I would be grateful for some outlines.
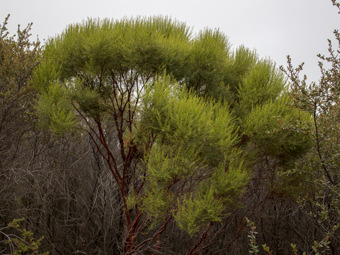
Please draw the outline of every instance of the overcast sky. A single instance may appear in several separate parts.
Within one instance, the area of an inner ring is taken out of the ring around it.
[[[117,19],[128,17],[159,15],[169,16],[180,21],[186,22],[196,32],[206,27],[213,28],[218,28],[227,35],[231,44],[236,47],[242,44],[251,49],[256,49],[260,57],[269,57],[279,65],[285,65],[287,54],[291,55],[295,65],[305,61],[305,72],[311,80],[318,80],[319,74],[316,54],[321,53],[327,53],[327,39],[334,39],[333,30],[339,28],[340,16],[330,0],[186,0],[59,0],[55,1],[43,0],[0,0],[0,12],[1,24],[7,14],[11,14],[8,27],[11,33],[15,32],[18,24],[24,27],[30,22],[34,22],[32,32],[35,40],[37,34],[41,41],[62,32],[68,24],[80,22],[88,17],[110,18]]]

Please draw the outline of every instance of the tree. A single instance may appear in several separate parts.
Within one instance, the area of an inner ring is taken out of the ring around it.
[[[340,149],[339,145],[340,91],[340,60],[339,56],[340,42],[340,35],[336,29],[334,32],[337,47],[333,45],[332,41],[328,40],[329,45],[328,50],[329,56],[317,55],[320,59],[319,65],[321,73],[320,81],[308,84],[306,74],[301,80],[300,73],[303,68],[303,63],[295,69],[292,64],[290,56],[288,56],[288,69],[280,68],[286,73],[290,80],[290,95],[293,107],[309,112],[312,117],[313,127],[311,131],[313,140],[312,147],[310,151],[302,157],[297,163],[294,170],[307,173],[308,178],[304,181],[304,185],[310,188],[297,198],[307,214],[311,216],[319,230],[327,238],[326,246],[317,248],[328,250],[328,247],[332,249],[333,254],[338,253],[339,241],[339,230],[340,225],[339,210],[339,183]],[[340,11],[340,5],[334,0],[331,1]],[[325,62],[329,69],[324,68]]]
[[[0,167],[8,164],[6,159],[14,158],[20,141],[24,135],[29,129],[32,122],[31,112],[33,111],[32,99],[34,95],[32,88],[28,83],[34,69],[38,65],[41,51],[40,42],[32,42],[29,40],[32,23],[22,30],[18,26],[17,36],[10,37],[6,26],[9,18],[9,14],[0,28],[0,117],[0,139],[2,142],[0,146]],[[25,131],[16,127],[25,125]]]
[[[124,226],[122,241],[122,253],[132,255],[145,250],[162,252],[162,235],[170,223],[175,221],[179,227],[197,240],[187,252],[192,255],[200,249],[213,222],[220,222],[237,206],[251,175],[249,171],[265,155],[272,158],[284,170],[298,155],[308,149],[308,136],[298,132],[308,126],[308,115],[289,106],[284,77],[270,60],[260,60],[255,53],[241,47],[232,53],[226,38],[221,32],[207,29],[193,37],[186,25],[167,18],[155,17],[142,19],[125,19],[118,21],[89,19],[82,24],[71,25],[60,35],[48,41],[44,53],[44,60],[35,73],[33,82],[40,92],[37,108],[41,126],[49,129],[59,136],[69,130],[78,130],[81,135],[88,134],[110,170],[119,188]],[[277,171],[273,168],[274,182],[278,183]]]
[[[0,167],[1,199],[2,209],[6,212],[7,206],[12,203],[10,201],[12,196],[11,192],[5,192],[10,189],[12,183],[8,180],[10,175],[11,169],[14,169],[20,162],[22,158],[20,147],[31,137],[35,119],[33,115],[34,94],[33,89],[29,84],[32,73],[38,64],[40,59],[41,49],[39,41],[33,42],[29,41],[30,35],[31,24],[22,30],[19,26],[16,35],[10,36],[7,30],[8,14],[0,28],[0,142]],[[1,223],[7,224],[13,219],[11,215],[1,212],[0,217]]]

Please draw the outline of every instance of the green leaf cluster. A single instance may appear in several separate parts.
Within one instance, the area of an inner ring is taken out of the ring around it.
[[[159,215],[167,216],[171,209],[179,226],[191,235],[195,233],[209,222],[221,220],[226,209],[235,206],[240,195],[248,180],[248,173],[233,148],[236,138],[235,128],[232,123],[233,118],[227,108],[220,103],[203,99],[174,83],[166,76],[162,76],[147,90],[143,101],[142,118],[137,129],[137,142],[141,143],[152,133],[156,138],[154,144],[144,159],[146,171],[146,192],[143,204],[145,211],[156,220]]]
[[[245,117],[244,115],[248,113],[251,109],[256,107],[262,105],[270,100],[275,100],[283,92],[285,85],[285,80],[283,74],[276,69],[274,64],[269,60],[262,60],[254,64],[252,68],[247,73],[243,78],[238,87],[238,91],[240,114],[241,117]]]
[[[223,213],[225,209],[221,201],[214,198],[214,190],[210,189],[206,191],[199,190],[201,192],[196,193],[194,197],[191,193],[189,196],[183,198],[182,201],[178,200],[177,211],[174,211],[174,216],[180,228],[184,229],[191,237],[195,234],[204,226],[211,222],[220,222],[222,219]]]
[[[275,100],[271,100],[259,106],[252,108],[246,119],[244,121],[244,132],[250,137],[251,141],[260,147],[262,151],[269,155],[283,157],[286,159],[300,155],[308,150],[310,146],[310,137],[309,133],[310,127],[310,115],[297,109],[291,108],[287,96],[283,95]]]
[[[58,135],[62,134],[71,129],[75,126],[75,118],[74,111],[70,103],[68,94],[65,88],[56,83],[50,85],[47,91],[42,92],[37,103],[37,114],[40,119],[40,124],[42,128],[50,129],[54,133]]]
[[[202,162],[215,167],[220,161],[224,159],[224,156],[236,142],[237,136],[235,136],[235,127],[233,123],[233,119],[227,106],[212,100],[206,100],[191,93],[184,88],[180,88],[179,84],[172,84],[168,77],[163,77],[147,90],[144,99],[142,118],[140,123],[142,132],[148,130],[158,137],[157,143],[166,144],[177,144],[179,148],[183,144],[194,149],[195,153],[201,157]]]
[[[74,76],[76,74],[89,74],[101,76],[107,75],[111,75],[111,72],[123,72],[132,69],[147,75],[157,72],[164,68],[166,68],[174,74],[181,73],[187,55],[185,51],[190,37],[190,29],[183,23],[171,20],[170,18],[155,17],[151,18],[124,19],[117,21],[106,19],[102,20],[96,19],[89,19],[82,24],[74,24],[69,26],[61,35],[54,38],[49,41],[46,47],[46,57],[55,61],[54,65],[61,66],[61,77],[66,78]]]
[[[23,218],[19,219],[15,219],[11,222],[10,222],[6,228],[9,229],[15,229],[18,233],[19,231],[19,235],[9,234],[8,235],[3,232],[4,229],[0,229],[0,233],[4,235],[8,238],[7,242],[9,246],[11,246],[12,253],[10,254],[18,255],[22,254],[47,255],[50,253],[48,252],[41,253],[40,250],[41,243],[44,238],[44,236],[40,237],[39,239],[35,239],[34,235],[31,231],[27,230],[21,226],[21,222],[25,219]]]

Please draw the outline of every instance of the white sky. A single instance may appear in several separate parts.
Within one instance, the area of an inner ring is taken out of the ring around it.
[[[68,24],[80,22],[88,17],[110,18],[119,19],[123,17],[129,17],[159,15],[166,15],[183,22],[192,27],[196,32],[206,27],[213,28],[218,28],[227,35],[231,44],[236,47],[242,44],[251,49],[256,49],[260,57],[269,57],[279,65],[286,65],[286,56],[290,54],[295,65],[305,61],[304,70],[310,80],[318,80],[319,72],[316,55],[319,53],[326,54],[328,45],[327,38],[334,40],[333,30],[339,28],[340,16],[330,0],[199,0],[58,0],[54,1],[48,0],[0,0],[0,22],[2,23],[7,14],[11,14],[8,27],[11,33],[15,32],[18,24],[25,27],[29,22],[33,22],[33,40],[38,34],[40,41],[53,36],[63,31]]]

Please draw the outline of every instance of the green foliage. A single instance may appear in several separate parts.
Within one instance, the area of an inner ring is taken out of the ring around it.
[[[40,118],[42,128],[48,128],[54,133],[58,135],[62,134],[67,131],[74,127],[75,122],[74,117],[73,109],[68,100],[68,96],[65,88],[55,83],[50,86],[47,91],[42,93],[37,104],[37,113]]]
[[[248,73],[256,62],[257,62],[258,58],[258,57],[255,51],[252,51],[247,48],[243,46],[239,46],[231,56],[228,61],[225,74],[224,83],[229,85],[231,90],[231,92],[236,94],[239,86],[244,76],[248,74]]]
[[[186,81],[189,88],[194,88],[199,94],[208,95],[216,95],[215,91],[223,80],[224,72],[223,66],[225,68],[229,55],[230,47],[228,42],[226,36],[217,30],[214,31],[207,29],[200,32],[197,38],[193,40],[190,55],[190,65],[192,69],[188,80]]]
[[[152,132],[158,136],[160,142],[164,144],[173,144],[190,146],[195,150],[195,154],[199,154],[203,163],[216,166],[224,158],[223,156],[236,143],[235,129],[232,123],[232,118],[227,106],[197,97],[184,89],[179,89],[179,85],[173,85],[165,78],[155,83],[153,87],[147,90],[144,100],[143,112],[140,130]]]
[[[283,95],[275,100],[266,102],[266,103],[256,107],[253,107],[251,111],[244,121],[244,126],[245,134],[247,134],[253,142],[257,144],[264,152],[270,155],[277,156],[294,157],[299,155],[309,149],[310,140],[308,134],[310,127],[310,116],[303,112],[290,107],[287,96]]]
[[[249,253],[252,254],[258,254],[259,252],[259,248],[256,240],[256,236],[258,233],[257,231],[256,233],[256,228],[255,223],[250,220],[246,217],[246,219],[245,217],[246,223],[249,229],[248,235],[249,241]]]
[[[83,85],[84,82],[81,80],[76,80],[74,83],[74,88],[71,90],[70,95],[74,104],[76,104],[76,107],[86,114],[86,116],[99,120],[102,115],[107,111],[106,102],[108,98],[109,92],[104,89],[101,91],[97,91]]]
[[[206,188],[211,187],[214,191],[215,196],[221,200],[225,206],[230,208],[237,207],[238,205],[239,198],[242,193],[241,187],[245,187],[249,180],[249,175],[247,171],[245,171],[245,167],[243,164],[242,157],[240,154],[233,152],[234,159],[230,159],[229,161],[225,162],[219,164],[212,176],[206,183]]]
[[[169,182],[179,178],[190,176],[193,172],[198,164],[200,164],[199,159],[198,151],[195,150],[195,147],[187,146],[183,144],[180,144],[176,146],[172,145],[154,145],[147,158],[146,161],[149,177],[151,182],[156,181],[160,184],[167,185],[169,184]]]
[[[269,255],[273,255],[272,254],[269,247],[265,244],[263,244],[262,247],[265,252]]]
[[[223,215],[223,212],[225,209],[222,202],[214,197],[214,192],[212,188],[211,189],[205,190],[200,189],[195,195],[191,194],[187,197],[183,197],[182,201],[178,200],[177,211],[174,211],[174,216],[180,228],[184,230],[191,236],[197,233],[201,228],[206,226],[209,222],[220,222]]]
[[[172,192],[167,192],[166,186],[151,181],[148,185],[145,192],[146,196],[142,201],[143,211],[149,215],[152,224],[148,227],[151,229],[156,225],[154,224],[161,223],[168,215],[169,211],[171,208],[174,200]]]
[[[34,85],[39,91],[43,92],[47,92],[49,85],[57,80],[59,76],[58,69],[57,65],[56,67],[53,63],[47,63],[49,64],[40,65],[36,68],[33,74]]]
[[[146,197],[143,201],[144,208],[151,216],[156,218],[159,214],[166,215],[170,208],[175,212],[174,216],[180,227],[192,235],[198,231],[210,221],[221,221],[226,208],[231,207],[236,204],[241,192],[248,180],[248,175],[241,161],[236,159],[236,152],[232,150],[235,140],[234,128],[231,122],[232,118],[227,109],[220,104],[205,100],[175,85],[165,76],[154,83],[146,93],[143,102],[143,117],[138,128],[140,132],[137,136],[140,142],[146,140],[142,136],[147,136],[151,133],[157,136],[155,144],[145,158],[147,182],[146,187]],[[195,178],[197,183],[193,186],[189,182]],[[173,203],[177,196],[178,203]]]
[[[44,238],[43,236],[36,240],[33,233],[20,226],[20,223],[25,219],[21,218],[22,219],[15,219],[6,226],[8,227],[0,229],[0,234],[6,237],[7,241],[6,241],[10,251],[11,251],[11,254],[16,255],[29,254],[34,255],[32,254],[39,255],[47,255],[50,253],[48,252],[41,253],[40,250],[41,243]],[[18,235],[14,234],[7,233],[3,232],[6,230],[9,231],[12,229],[16,230],[19,234]]]
[[[49,41],[46,47],[46,56],[49,60],[53,55],[54,61],[54,65],[61,66],[61,77],[66,78],[82,73],[97,75],[110,75],[111,71],[120,72],[134,69],[139,72],[147,75],[159,71],[163,68],[167,68],[171,72],[175,74],[181,72],[180,68],[185,66],[183,62],[187,55],[183,49],[186,44],[187,46],[190,33],[189,28],[185,25],[167,18],[154,17],[155,18],[124,19],[120,21],[88,19],[84,24],[75,24],[68,27],[63,34]]]
[[[253,67],[247,72],[242,81],[239,85],[238,91],[240,112],[241,112],[241,117],[245,117],[251,109],[264,104],[269,101],[274,100],[281,94],[285,86],[285,82],[283,74],[276,69],[274,64],[273,64],[268,60],[262,60],[253,65]]]

